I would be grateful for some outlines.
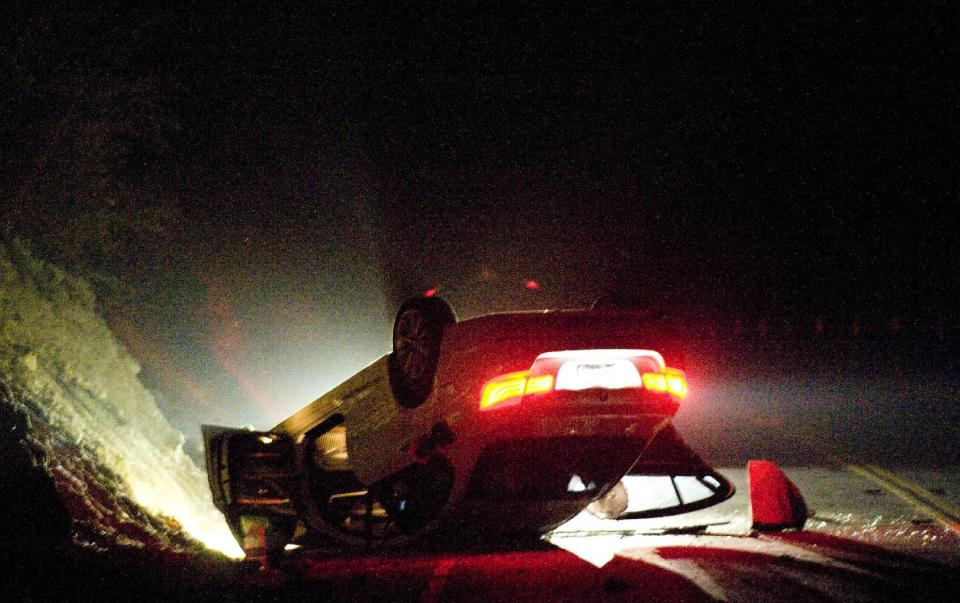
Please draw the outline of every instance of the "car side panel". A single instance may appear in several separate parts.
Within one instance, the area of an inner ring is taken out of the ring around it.
[[[306,433],[332,416],[341,415],[346,429],[349,465],[359,480],[365,483],[371,483],[411,463],[405,449],[417,436],[429,430],[430,400],[415,409],[403,409],[394,399],[390,385],[388,363],[389,355],[384,355],[330,391],[301,409],[275,427],[275,431],[287,434],[299,442]]]

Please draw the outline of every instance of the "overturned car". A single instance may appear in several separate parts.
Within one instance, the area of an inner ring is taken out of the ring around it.
[[[393,325],[393,350],[266,432],[203,425],[208,475],[214,501],[247,552],[259,548],[270,556],[291,542],[334,543],[343,546],[387,546],[409,542],[429,534],[459,533],[466,528],[477,536],[545,532],[589,506],[599,517],[647,517],[680,513],[714,504],[731,496],[734,488],[686,447],[669,424],[688,390],[684,372],[669,366],[657,348],[659,335],[642,314],[616,310],[584,310],[492,314],[458,322],[452,308],[439,297],[415,297],[401,306]],[[628,513],[621,477],[631,472],[669,477],[678,502]],[[699,483],[698,494],[684,496],[677,483]]]

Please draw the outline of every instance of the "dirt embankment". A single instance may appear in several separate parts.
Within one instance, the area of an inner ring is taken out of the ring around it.
[[[138,378],[139,366],[117,341],[96,311],[91,287],[35,257],[18,241],[0,241],[0,464],[0,519],[0,556],[16,577],[4,590],[35,599],[62,594],[109,592],[137,583],[158,585],[153,594],[164,592],[183,594],[206,583],[202,576],[234,571],[223,556],[207,549],[234,545],[222,517],[210,502],[205,475],[183,451],[183,436],[169,425]],[[197,575],[167,583],[167,579],[192,569]],[[114,575],[122,565],[126,579]]]

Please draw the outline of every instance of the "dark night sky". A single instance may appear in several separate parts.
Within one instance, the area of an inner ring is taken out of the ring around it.
[[[224,80],[208,97],[226,102],[205,109],[207,147],[222,164],[210,169],[218,178],[235,171],[245,194],[253,189],[266,198],[240,201],[237,215],[287,228],[309,209],[348,195],[364,199],[318,221],[368,220],[400,289],[461,280],[480,264],[558,281],[575,298],[589,297],[611,277],[604,268],[624,261],[659,279],[678,273],[697,288],[720,289],[736,303],[784,304],[784,297],[823,297],[829,305],[849,297],[890,305],[914,301],[898,287],[939,291],[939,261],[953,239],[950,223],[930,219],[954,205],[957,161],[949,143],[956,138],[955,45],[950,46],[951,14],[862,14],[857,11],[757,15],[689,15],[667,11],[625,15],[612,8],[496,15],[462,7],[411,13],[316,16],[259,15],[232,20],[236,52],[220,58]],[[896,284],[885,283],[884,268],[897,273]]]
[[[734,13],[679,11],[671,5],[624,11],[620,5],[499,11],[469,2],[360,10],[327,4],[322,8],[259,7],[237,14],[210,8],[78,11],[49,7],[8,20],[2,33],[4,58],[2,178],[7,199],[46,152],[70,159],[70,151],[51,151],[57,120],[110,105],[89,91],[151,82],[147,114],[170,122],[162,137],[122,165],[130,189],[168,199],[183,215],[174,244],[163,247],[162,269],[126,268],[161,294],[129,311],[143,334],[214,399],[234,395],[246,409],[231,416],[278,419],[387,348],[387,329],[399,298],[438,284],[465,316],[494,309],[582,305],[612,288],[678,300],[690,311],[712,317],[784,312],[870,315],[950,312],[958,286],[956,221],[958,115],[956,9],[864,9],[851,6]],[[156,119],[141,120],[127,135],[139,142]],[[518,283],[530,277],[544,284],[540,292],[525,291]],[[64,199],[56,210],[68,216],[78,205]],[[265,393],[257,417],[251,388]],[[197,406],[206,421],[216,402]]]

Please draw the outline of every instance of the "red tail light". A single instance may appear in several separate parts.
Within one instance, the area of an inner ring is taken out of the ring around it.
[[[665,367],[663,373],[656,373],[646,372],[642,374],[643,387],[654,392],[668,393],[679,398],[685,397],[688,392],[688,386],[683,372],[677,369]]]
[[[669,394],[677,398],[683,398],[688,392],[686,379],[682,371],[664,366],[662,357],[658,353],[648,350],[581,350],[545,353],[539,356],[530,370],[509,373],[496,377],[485,384],[481,392],[480,409],[502,408],[519,404],[525,395],[548,393],[555,390],[614,389],[644,388],[650,391]]]
[[[667,391],[671,394],[679,398],[682,398],[686,396],[688,392],[688,385],[684,373],[678,369],[665,368],[665,372],[667,385]]]
[[[530,376],[531,371],[520,371],[499,376],[485,384],[481,397],[480,410],[486,410],[495,406],[499,408],[518,404],[523,396],[529,394],[547,393],[553,390],[554,375]]]

